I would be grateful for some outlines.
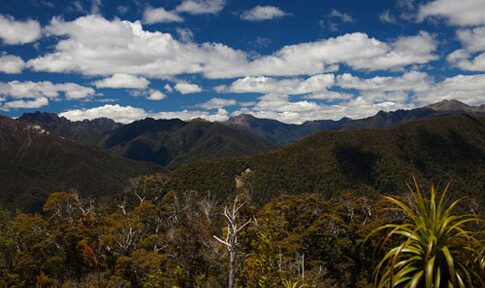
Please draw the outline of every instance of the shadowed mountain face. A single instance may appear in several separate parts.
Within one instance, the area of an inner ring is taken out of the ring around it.
[[[122,126],[122,124],[117,123],[110,119],[105,118],[101,118],[93,120],[88,120],[73,122],[63,117],[59,117],[57,114],[36,112],[34,113],[24,113],[18,120],[39,125],[53,133],[66,138],[82,143],[92,145],[100,145],[107,134]]]
[[[329,120],[324,120],[308,121],[299,125],[283,123],[275,120],[254,118],[252,115],[243,114],[234,117],[223,123],[233,128],[251,132],[261,137],[269,139],[276,143],[284,145],[290,143],[300,140],[317,132],[324,131],[329,131],[371,128],[390,128],[398,125],[436,116],[464,113],[485,113],[485,104],[478,107],[471,106],[456,100],[443,100],[443,101],[421,108],[409,110],[399,110],[388,112],[381,111],[375,115],[367,118],[353,120],[348,118],[343,118],[337,121]]]
[[[178,119],[164,120],[157,120],[149,118],[124,125],[116,123],[108,119],[98,119],[73,122],[53,114],[37,112],[23,115],[19,119],[25,122],[36,124],[53,133],[74,141],[94,145],[130,159],[152,162],[168,168],[172,168],[191,161],[216,157],[228,157],[252,154],[269,150],[277,146],[272,142],[245,131],[234,129],[221,124],[199,120],[187,122]]]
[[[228,157],[252,154],[276,148],[274,144],[250,133],[230,128],[221,124],[199,120],[194,120],[190,122],[185,122],[177,119],[173,120],[162,120],[147,119],[137,121],[119,128],[111,133],[104,143],[104,147],[118,154],[132,159],[150,161],[161,165],[170,168],[196,160],[218,157]]]
[[[95,196],[110,195],[120,193],[128,179],[156,171],[157,167],[151,164],[133,161],[119,157],[95,147],[89,146],[61,138],[38,125],[23,122],[0,116],[0,188],[0,200],[1,206],[12,208],[21,208],[26,211],[38,211],[49,193],[56,191],[75,189],[84,196]]]
[[[452,179],[455,192],[462,195],[471,195],[478,199],[485,199],[483,192],[485,187],[485,115],[453,115],[435,117],[401,125],[390,129],[369,129],[321,132],[279,150],[258,155],[238,158],[196,162],[181,167],[171,172],[172,188],[176,190],[195,189],[201,191],[208,191],[222,198],[233,191],[233,177],[248,168],[252,170],[251,182],[255,198],[262,204],[277,195],[284,193],[290,194],[319,192],[331,197],[343,192],[352,192],[358,194],[378,193],[389,194],[402,193],[406,191],[405,181],[410,181],[411,175],[416,175],[423,185],[428,185],[431,179],[442,185]]]
[[[234,117],[223,123],[215,123],[199,120],[187,122],[178,119],[166,120],[145,119],[124,125],[116,123],[108,119],[85,120],[77,122],[73,122],[54,114],[44,113],[27,113],[18,119],[22,121],[37,124],[53,133],[78,142],[98,146],[130,159],[152,162],[170,168],[195,160],[219,157],[227,157],[247,155],[270,150],[276,147],[273,143],[283,145],[295,142],[320,131],[352,130],[374,128],[390,128],[401,124],[423,119],[445,115],[474,112],[479,113],[485,110],[481,107],[473,107],[455,100],[450,101],[446,100],[426,107],[410,110],[400,110],[389,112],[379,112],[374,116],[362,119],[353,120],[346,118],[337,121],[326,120],[307,121],[300,125],[288,124],[268,119],[259,119],[249,115],[241,115]]]

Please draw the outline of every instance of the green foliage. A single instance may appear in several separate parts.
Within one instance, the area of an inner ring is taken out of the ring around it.
[[[424,287],[428,288],[451,287],[483,287],[485,283],[481,275],[483,271],[477,270],[473,265],[473,258],[483,262],[483,246],[474,236],[472,231],[468,230],[467,226],[479,223],[480,219],[473,215],[456,215],[453,211],[463,198],[450,203],[447,193],[448,186],[438,199],[434,184],[431,188],[430,198],[425,198],[416,182],[416,189],[411,191],[411,200],[405,201],[392,197],[385,197],[386,201],[394,206],[395,211],[403,214],[406,218],[403,223],[383,225],[372,232],[373,234],[383,230],[390,230],[382,240],[383,246],[393,238],[399,238],[400,242],[391,246],[375,269],[375,287]]]
[[[453,179],[455,189],[462,195],[472,196],[479,201],[478,208],[483,210],[483,180],[485,176],[485,116],[475,116],[457,115],[429,119],[406,124],[390,129],[326,132],[319,133],[276,151],[245,157],[201,161],[182,166],[169,173],[171,179],[168,184],[169,190],[182,191],[194,189],[220,199],[225,199],[228,194],[236,193],[233,183],[235,175],[248,168],[252,169],[251,181],[253,190],[259,192],[254,195],[254,201],[259,205],[266,203],[276,196],[283,194],[320,193],[329,198],[336,198],[344,192],[350,192],[356,195],[401,194],[407,192],[401,183],[415,174],[422,184],[443,183]]]

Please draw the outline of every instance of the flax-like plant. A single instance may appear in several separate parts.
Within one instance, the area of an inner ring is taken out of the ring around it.
[[[408,186],[412,195],[409,201],[402,201],[393,197],[385,197],[384,200],[392,205],[392,209],[404,214],[406,217],[402,224],[386,224],[372,231],[367,238],[385,229],[387,233],[383,238],[379,247],[389,244],[392,239],[401,240],[396,246],[388,250],[376,267],[374,274],[374,288],[404,287],[409,288],[423,287],[427,288],[474,287],[485,287],[484,279],[480,275],[483,271],[477,271],[476,257],[482,258],[481,252],[484,246],[474,236],[473,231],[467,230],[467,226],[473,222],[481,222],[479,218],[473,215],[454,215],[453,210],[464,198],[451,202],[447,194],[449,184],[438,199],[435,187],[431,187],[430,197],[426,198],[421,192],[415,179],[415,190]]]

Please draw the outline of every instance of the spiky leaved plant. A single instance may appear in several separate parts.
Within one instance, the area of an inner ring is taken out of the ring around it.
[[[374,273],[374,288],[407,287],[411,288],[420,287],[431,288],[452,287],[485,287],[485,282],[480,275],[483,271],[477,271],[473,262],[480,256],[483,246],[466,227],[470,222],[481,222],[479,218],[473,215],[454,215],[452,210],[464,199],[462,198],[450,203],[447,194],[449,183],[438,200],[436,196],[436,188],[432,185],[430,198],[424,198],[415,179],[415,190],[408,185],[411,193],[410,201],[402,201],[393,197],[385,197],[384,200],[392,205],[393,209],[403,213],[406,217],[402,224],[386,224],[372,231],[369,236],[384,230],[390,230],[382,240],[380,247],[396,237],[402,241],[394,247],[389,250],[378,264]]]
[[[303,284],[299,284],[299,282],[297,281],[292,281],[288,279],[284,279],[282,285],[283,283],[283,288],[306,288],[307,286]]]

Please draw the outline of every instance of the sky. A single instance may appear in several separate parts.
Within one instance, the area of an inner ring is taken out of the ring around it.
[[[40,111],[57,113],[73,121],[107,117],[123,124],[148,117],[192,119],[201,117],[213,121],[224,121],[233,116],[245,114],[292,123],[321,119],[360,118],[373,115],[381,110],[387,111],[416,108],[446,99],[456,99],[471,105],[485,104],[485,0],[344,0],[338,1],[316,0],[281,0],[277,1],[235,0],[166,0],[160,1],[116,0],[1,0],[0,5],[0,114],[17,117],[26,112]]]

